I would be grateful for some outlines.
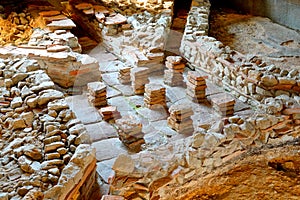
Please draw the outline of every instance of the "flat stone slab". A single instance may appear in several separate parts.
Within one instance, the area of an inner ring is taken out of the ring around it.
[[[100,175],[102,179],[102,181],[103,179],[105,183],[109,183],[109,179],[111,179],[115,173],[114,174],[114,170],[112,170],[113,162],[114,164],[115,159],[113,159],[109,160],[100,162],[97,163],[97,167],[96,170],[99,176]]]
[[[146,146],[147,150],[153,149],[153,150],[162,145],[166,145],[168,141],[164,134],[161,133],[154,129],[152,132],[150,132],[144,136],[145,144],[145,148]]]
[[[96,149],[96,157],[97,161],[102,161],[111,159],[116,157],[121,154],[128,154],[128,152],[126,148],[118,138],[113,138],[105,140],[104,140],[93,143],[92,142],[92,147]]]
[[[110,86],[112,86],[119,85],[120,83],[118,79],[118,72],[110,72],[112,73],[108,73],[102,74],[102,78],[105,83]]]
[[[166,95],[167,99],[171,102],[169,103],[174,103],[182,99],[186,98],[186,93],[185,88],[181,87],[165,87],[167,88],[166,91]]]
[[[126,98],[122,96],[117,96],[119,97],[116,97],[108,99],[108,104],[114,106],[116,106],[118,111],[120,112],[122,116],[126,115],[128,113],[133,113],[131,112],[135,113],[135,110],[134,109],[129,103],[126,99]]]
[[[137,113],[151,122],[156,121],[167,119],[168,115],[168,114],[164,107],[162,106],[161,108],[153,110],[151,109],[145,108],[145,107],[137,109]]]
[[[110,17],[106,17],[105,25],[106,23],[106,25],[110,25],[123,24],[127,22],[127,18],[124,16],[118,13],[119,14],[114,15],[116,16]]]
[[[56,10],[51,10],[53,11],[45,11],[39,12],[39,15],[43,17],[47,17],[59,15],[61,12]]]
[[[83,124],[88,124],[93,123],[100,122],[102,119],[97,109],[89,104],[88,100],[86,95],[76,95],[74,96],[70,96],[66,98],[66,101],[70,108],[75,114],[78,119],[82,121]]]
[[[245,110],[250,109],[250,106],[248,104],[244,103],[238,99],[235,100],[234,111],[236,112]]]
[[[100,65],[99,69],[102,73],[113,72],[120,72],[118,71],[124,67],[124,63],[120,62],[122,61],[115,60],[117,61],[110,61],[102,62],[98,65]]]
[[[168,120],[159,120],[161,121],[150,122],[150,125],[154,127],[157,131],[164,135],[168,137],[172,137],[179,134],[180,133],[178,133],[169,127],[168,128],[167,121]]]
[[[107,94],[106,95],[107,99],[122,95],[122,93],[120,91],[108,86],[107,89]]]
[[[131,96],[129,97],[128,98],[128,99],[131,105],[132,104],[134,106],[138,108],[144,105],[144,96]]]
[[[65,20],[53,21],[46,26],[50,28],[53,29],[71,29],[77,26],[76,25],[71,19],[63,19]]]
[[[104,121],[101,121],[101,122],[93,124],[89,124],[85,126],[87,130],[89,135],[92,142],[96,142],[102,140],[112,138],[117,138],[118,136],[116,129],[110,124]]]
[[[111,53],[107,52],[105,48],[101,45],[99,45],[97,46],[88,53],[88,55],[95,58],[100,64],[99,64],[101,67],[101,63],[111,61],[117,60],[117,57]]]
[[[88,124],[100,122],[102,119],[102,118],[98,112],[96,108],[92,107],[89,107],[87,108],[75,111],[74,112],[77,118],[80,119],[83,124]]]
[[[121,92],[123,96],[130,96],[134,95],[134,93],[133,89],[131,85],[115,85],[114,88],[115,88]]]

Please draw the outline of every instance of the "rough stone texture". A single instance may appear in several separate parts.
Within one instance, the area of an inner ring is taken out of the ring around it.
[[[88,138],[84,129],[80,129],[80,125],[76,127],[72,121],[75,117],[66,102],[63,93],[54,89],[54,84],[46,73],[40,69],[36,62],[28,59],[12,58],[10,63],[3,59],[0,59],[0,63],[6,63],[2,69],[6,72],[0,75],[1,80],[7,79],[9,73],[13,80],[9,85],[0,84],[1,96],[1,103],[0,107],[1,113],[1,160],[0,169],[9,172],[8,176],[0,178],[1,199],[61,199],[55,195],[66,196],[73,188],[74,178],[83,175],[86,169],[95,158],[94,152],[90,145],[80,146],[83,143],[87,142]],[[68,175],[68,179],[72,179],[72,184],[62,190],[58,194],[50,192],[59,188],[60,180],[64,174],[64,170],[72,165],[79,169]],[[29,71],[23,69],[29,69],[32,65],[37,65]],[[86,155],[80,154],[86,149]],[[11,159],[12,155],[16,159]]]

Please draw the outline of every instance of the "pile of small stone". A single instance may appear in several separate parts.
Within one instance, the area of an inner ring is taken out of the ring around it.
[[[141,145],[145,143],[144,139],[143,138],[144,134],[142,131],[142,124],[133,117],[131,116],[125,116],[120,119],[116,120],[116,124],[118,128],[118,134],[120,139],[129,149],[134,151],[138,151],[141,149]]]
[[[145,85],[150,82],[149,81],[148,77],[149,73],[148,68],[144,67],[136,67],[131,70],[131,76],[132,86],[135,94],[140,95],[140,94],[144,94],[145,90]]]
[[[222,96],[218,95],[218,96],[212,98],[211,101],[213,107],[218,113],[223,115],[228,116],[232,115],[234,112],[235,99],[232,97],[228,95],[224,95]]]
[[[102,107],[107,105],[106,90],[106,85],[102,82],[92,82],[87,84],[88,96],[88,100],[90,104],[96,107]]]
[[[119,111],[118,111],[116,106],[105,106],[107,107],[103,107],[99,109],[99,112],[103,119],[103,120],[108,121],[114,122],[115,120],[120,118],[121,116]]]
[[[131,68],[127,66],[122,67],[119,71],[118,78],[121,84],[130,84],[131,82],[130,74]]]
[[[34,25],[35,21],[32,17],[29,12],[24,11],[20,13],[12,12],[8,15],[6,19],[0,16],[0,25],[1,29],[0,34],[0,45],[12,44],[16,45],[25,44],[28,40],[31,34],[35,24]],[[3,6],[2,9],[4,10]]]
[[[166,60],[165,64],[168,69],[164,71],[164,83],[170,86],[182,86],[183,84],[183,72],[186,64],[182,63],[182,57],[180,56],[168,56],[166,59]]]
[[[47,49],[47,52],[63,52],[67,51],[67,52],[71,50],[75,52],[81,52],[81,47],[78,41],[78,38],[68,30],[56,30],[52,32],[42,29],[37,29],[39,28],[35,29],[30,37],[30,39],[28,42],[28,46],[24,45],[20,47],[24,47],[23,48],[30,46],[30,48]]]
[[[185,104],[177,104],[173,105],[169,108],[170,116],[167,120],[168,124],[169,128],[170,127],[179,133],[184,134],[190,134],[194,132],[193,124],[193,120],[191,118],[192,114],[193,116],[193,112],[192,108]]]
[[[206,94],[205,93],[205,89],[207,88],[205,79],[197,72],[195,71],[189,71],[188,74],[187,79],[188,79],[187,83],[187,87],[186,91],[187,97],[191,100],[195,102],[200,103],[204,102]]]
[[[162,85],[158,84],[147,84],[145,87],[144,101],[144,105],[148,108],[153,109],[157,108],[166,107],[166,90]]]

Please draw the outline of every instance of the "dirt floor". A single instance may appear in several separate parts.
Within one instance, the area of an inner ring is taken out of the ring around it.
[[[291,69],[300,69],[300,36],[299,31],[293,30],[272,22],[271,19],[249,15],[240,14],[235,11],[228,9],[211,10],[210,31],[210,35],[239,52],[245,54],[250,58],[256,55],[262,58],[266,61],[267,64],[273,64],[288,70]]]
[[[212,200],[227,200],[272,199],[299,199],[300,197],[300,147],[296,145],[294,146],[288,146],[258,151],[248,156],[241,160],[227,166],[219,169],[203,178],[191,182],[177,189],[172,188],[168,198],[184,200]]]

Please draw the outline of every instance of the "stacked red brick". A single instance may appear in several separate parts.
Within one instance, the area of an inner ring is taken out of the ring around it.
[[[130,84],[131,82],[130,74],[131,68],[127,66],[122,67],[119,71],[118,78],[121,84]]]
[[[131,116],[125,116],[120,119],[118,119],[116,120],[116,124],[118,128],[118,132],[119,138],[123,143],[126,146],[131,150],[134,151],[138,151],[141,149],[141,145],[145,143],[144,139],[143,138],[144,134],[142,131],[142,124],[136,120],[136,119]]]
[[[102,107],[107,105],[106,90],[106,85],[102,82],[92,82],[87,84],[88,96],[88,100],[90,104],[96,107]]]
[[[148,78],[149,74],[148,68],[144,67],[136,67],[131,70],[131,80],[133,89],[135,94],[139,95],[144,94],[145,90],[145,85],[150,82]]]
[[[39,13],[39,14],[42,18],[45,24],[50,30],[67,29],[71,29],[77,26],[76,25],[71,19],[70,19],[64,15],[59,11],[54,10],[52,11],[44,11]]]
[[[228,95],[221,96],[219,95],[217,96],[212,98],[211,101],[213,107],[218,113],[222,115],[229,116],[233,114],[234,112],[235,99],[232,97]]]
[[[205,89],[207,88],[205,79],[197,72],[195,71],[189,71],[188,74],[187,79],[188,79],[187,83],[187,87],[186,91],[187,97],[191,100],[195,102],[200,103],[204,102],[206,96]]]
[[[168,69],[164,71],[164,83],[170,86],[182,86],[183,84],[183,72],[186,64],[182,63],[182,57],[180,56],[168,56],[166,59],[166,60],[165,64]]]
[[[144,103],[145,107],[152,109],[166,107],[166,90],[162,85],[158,84],[148,84],[145,86]]]
[[[167,120],[168,122],[168,126],[175,130],[177,132],[183,134],[192,134],[194,131],[193,125],[193,121],[191,118],[192,114],[193,116],[193,112],[192,108],[185,104],[180,104],[176,105],[172,105],[169,109],[170,115]]]
[[[120,115],[119,111],[118,111],[116,106],[105,106],[107,107],[103,107],[99,109],[99,112],[103,119],[104,120],[109,122],[113,122],[114,124],[115,120],[120,118]]]

